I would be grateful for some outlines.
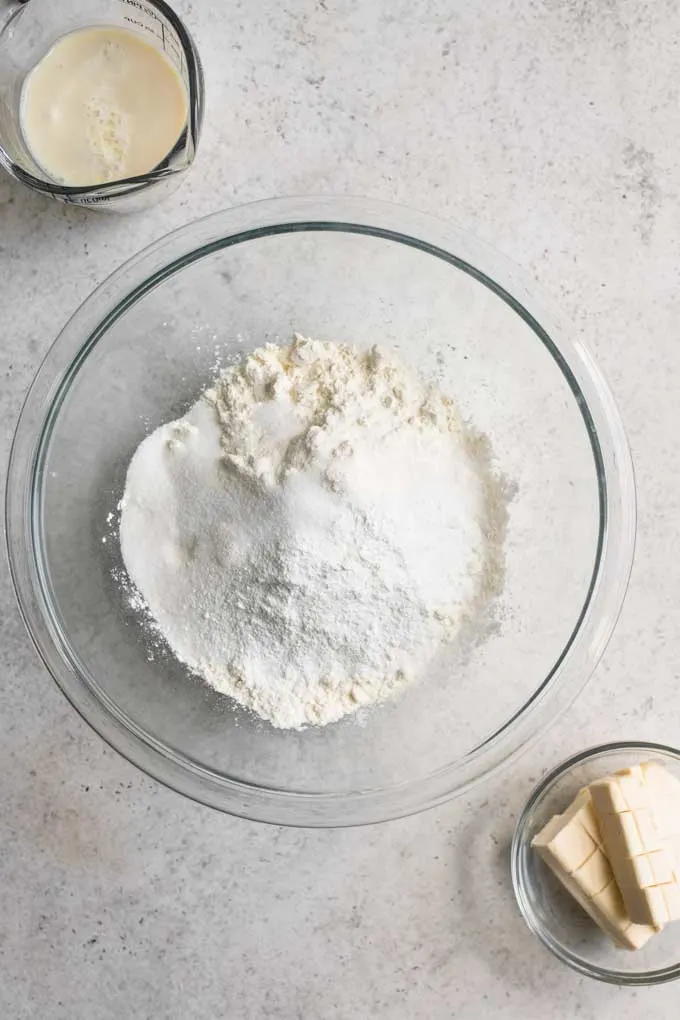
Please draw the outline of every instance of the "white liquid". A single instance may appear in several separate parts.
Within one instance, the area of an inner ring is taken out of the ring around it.
[[[48,176],[67,186],[97,185],[149,173],[169,154],[187,123],[188,95],[178,71],[162,53],[133,31],[111,27],[91,27],[61,37],[27,77],[22,90],[21,126],[28,149]]]

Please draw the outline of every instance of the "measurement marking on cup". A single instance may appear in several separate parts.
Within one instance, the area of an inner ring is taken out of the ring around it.
[[[141,0],[122,0],[122,2],[146,14],[155,21],[161,21],[154,10]]]

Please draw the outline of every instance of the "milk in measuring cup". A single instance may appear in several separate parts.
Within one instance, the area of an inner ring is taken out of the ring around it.
[[[76,187],[103,184],[145,174],[154,169],[171,151],[186,126],[189,106],[186,89],[180,75],[165,55],[133,31],[115,27],[88,27],[61,37],[27,76],[22,89],[20,123],[27,147],[44,172],[59,184]]]

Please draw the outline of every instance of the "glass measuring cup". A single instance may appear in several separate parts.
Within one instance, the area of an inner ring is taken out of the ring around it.
[[[0,32],[0,166],[27,187],[63,202],[123,211],[144,207],[161,198],[180,182],[182,174],[193,162],[201,130],[204,104],[204,82],[200,59],[193,40],[180,19],[164,0],[22,0],[3,5],[0,0],[0,23],[4,19]],[[96,26],[114,26],[134,31],[165,54],[180,74],[186,89],[188,104],[187,123],[174,147],[154,169],[143,175],[97,185],[71,187],[57,183],[36,163],[23,136],[20,117],[22,88],[27,75],[61,37],[76,30]]]

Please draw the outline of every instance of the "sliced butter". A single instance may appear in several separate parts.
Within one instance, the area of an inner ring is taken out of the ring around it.
[[[532,845],[572,896],[606,934],[619,946],[629,949],[639,949],[655,932],[652,926],[635,924],[627,912],[602,841],[589,790],[583,789],[564,813],[554,816],[532,841]]]
[[[590,791],[605,849],[629,915],[637,924],[650,925],[659,931],[666,923],[680,918],[680,783],[657,763],[645,763],[622,771],[591,784]]]

